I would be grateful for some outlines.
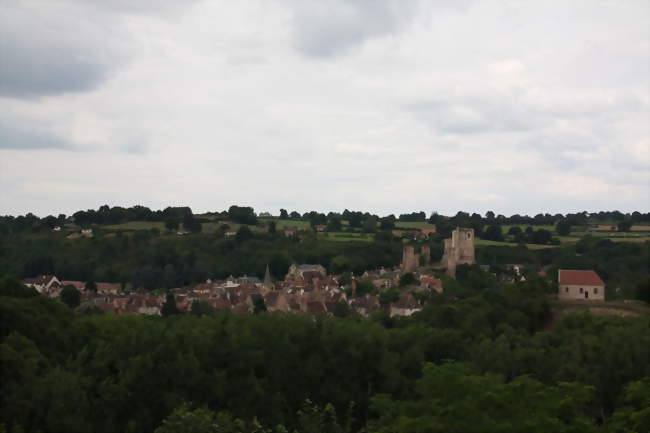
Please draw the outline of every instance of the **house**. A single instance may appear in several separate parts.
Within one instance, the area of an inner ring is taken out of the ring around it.
[[[226,238],[236,236],[237,232],[237,230],[233,229],[227,229],[224,231],[224,235]]]
[[[284,235],[287,237],[294,236],[296,235],[298,231],[297,227],[285,227],[283,230]]]
[[[287,312],[291,309],[290,308],[289,303],[283,291],[271,291],[264,295],[264,301],[268,312],[280,311]]]
[[[23,280],[23,284],[28,287],[31,287],[35,289],[40,293],[49,293],[50,290],[61,286],[61,282],[53,275],[42,275],[35,278],[27,278]]]
[[[97,282],[96,285],[98,294],[117,294],[120,290],[120,285],[111,283],[103,282]]]
[[[421,307],[419,303],[411,293],[402,294],[398,300],[390,305],[390,316],[409,316],[416,312],[421,310]]]
[[[358,314],[364,317],[371,313],[380,309],[380,304],[378,298],[375,296],[366,295],[365,297],[355,298],[351,301],[350,305],[353,310]]]
[[[433,290],[438,293],[442,293],[443,291],[442,281],[440,279],[428,276],[420,276],[420,289],[427,290]]]
[[[319,273],[323,277],[327,276],[327,273],[324,267],[321,265],[301,264],[303,265],[292,264],[289,268],[288,272],[285,278],[285,281],[291,280],[300,279],[304,278],[306,280],[308,275],[313,279],[314,275],[313,272]]]
[[[315,225],[314,228],[316,232],[325,232],[326,230],[326,225]]]
[[[61,231],[61,227],[60,226],[57,226],[53,227],[52,231],[56,232],[60,232]]]
[[[93,230],[90,228],[86,228],[88,229],[82,229],[81,232],[81,236],[86,237],[88,238],[93,237]]]
[[[558,284],[559,288],[558,295],[560,299],[567,300],[575,299],[596,300],[604,300],[605,296],[605,284],[598,274],[592,270],[564,270],[560,269],[558,272]]]

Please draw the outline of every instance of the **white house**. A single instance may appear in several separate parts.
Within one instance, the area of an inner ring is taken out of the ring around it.
[[[558,270],[558,276],[559,290],[558,295],[560,299],[566,299],[605,300],[605,284],[598,274],[592,270]]]

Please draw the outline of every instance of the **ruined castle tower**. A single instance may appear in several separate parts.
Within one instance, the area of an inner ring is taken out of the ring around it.
[[[421,248],[420,255],[421,256],[423,261],[423,265],[426,266],[430,264],[431,257],[430,254],[430,247],[426,246],[422,246]]]
[[[419,254],[415,254],[413,246],[404,246],[403,253],[402,263],[401,264],[402,272],[407,273],[412,272],[418,268],[419,264]]]
[[[448,276],[455,277],[456,269],[457,265],[464,264],[475,264],[474,234],[474,230],[470,228],[463,228],[457,227],[452,233],[452,238],[444,240],[444,254],[442,260],[442,264],[446,267]]]

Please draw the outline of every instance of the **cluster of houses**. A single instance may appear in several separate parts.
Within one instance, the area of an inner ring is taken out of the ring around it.
[[[216,310],[229,310],[235,313],[252,312],[262,304],[268,312],[278,311],[297,313],[334,315],[343,311],[364,316],[383,309],[392,316],[409,316],[423,308],[419,300],[409,291],[399,291],[399,298],[388,305],[382,305],[378,296],[370,294],[357,295],[357,286],[361,280],[369,281],[380,291],[398,287],[401,274],[399,268],[391,270],[381,269],[355,277],[345,284],[341,284],[341,276],[328,275],[323,265],[291,265],[284,281],[272,282],[268,268],[264,280],[252,276],[230,277],[225,280],[209,280],[193,287],[173,290],[177,308],[182,312],[190,312],[195,301],[203,301]],[[95,306],[105,312],[113,314],[138,314],[159,315],[165,300],[165,294],[147,293],[123,293],[118,284],[99,282],[95,283],[96,290],[86,290],[85,282],[60,280],[52,275],[44,275],[36,278],[27,278],[22,282],[27,286],[35,288],[41,294],[52,297],[58,297],[63,287],[71,285],[80,291],[82,305]],[[442,281],[431,275],[416,274],[416,283],[410,288],[417,293],[434,292],[443,293]]]
[[[216,281],[209,280],[194,287],[174,290],[176,305],[181,312],[190,312],[194,302],[203,301],[217,311],[229,310],[234,313],[248,313],[263,305],[268,312],[278,311],[292,313],[336,315],[342,311],[365,316],[380,310],[386,311],[390,316],[409,316],[423,308],[415,293],[443,293],[442,281],[431,275],[414,273],[415,281],[409,290],[400,290],[398,299],[386,305],[381,304],[378,296],[368,294],[357,296],[357,286],[361,280],[369,281],[380,291],[398,287],[402,272],[398,269],[390,270],[382,269],[365,273],[359,277],[355,277],[346,285],[340,284],[340,276],[327,275],[324,267],[317,265],[292,265],[284,281],[271,282],[268,270],[263,281],[256,277],[246,276]],[[106,313],[122,315],[133,314],[160,315],[165,299],[165,294],[145,293],[123,293],[117,284],[101,282],[95,283],[97,290],[86,290],[85,282],[60,280],[51,274],[25,279],[24,284],[47,296],[58,297],[63,287],[71,285],[80,291],[82,305],[97,307]],[[560,270],[558,274],[558,297],[562,300],[604,300],[605,282],[592,270]]]

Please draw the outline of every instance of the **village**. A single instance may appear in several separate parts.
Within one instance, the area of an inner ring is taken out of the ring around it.
[[[458,227],[444,243],[444,254],[440,263],[432,263],[428,246],[420,245],[417,254],[415,245],[404,245],[401,265],[391,269],[366,270],[362,275],[330,275],[321,264],[292,264],[283,279],[275,281],[267,265],[264,278],[244,275],[239,277],[231,276],[223,280],[208,280],[192,287],[178,288],[165,292],[124,292],[119,284],[104,282],[90,282],[59,280],[54,274],[24,279],[24,284],[37,290],[40,294],[54,298],[60,297],[64,288],[71,286],[78,292],[80,309],[95,308],[109,314],[124,315],[133,314],[156,315],[165,314],[165,304],[175,312],[200,312],[202,305],[213,311],[229,311],[240,314],[262,311],[343,316],[353,314],[365,317],[377,311],[384,311],[390,316],[409,316],[421,310],[432,294],[442,294],[444,290],[441,275],[454,279],[458,265],[476,265],[473,229]],[[558,270],[558,299],[563,300],[604,300],[605,284],[593,270]],[[499,277],[502,282],[525,281],[521,265],[508,265],[509,275]],[[481,265],[482,270],[490,273],[490,265]],[[547,274],[541,269],[537,275],[548,279]]]

